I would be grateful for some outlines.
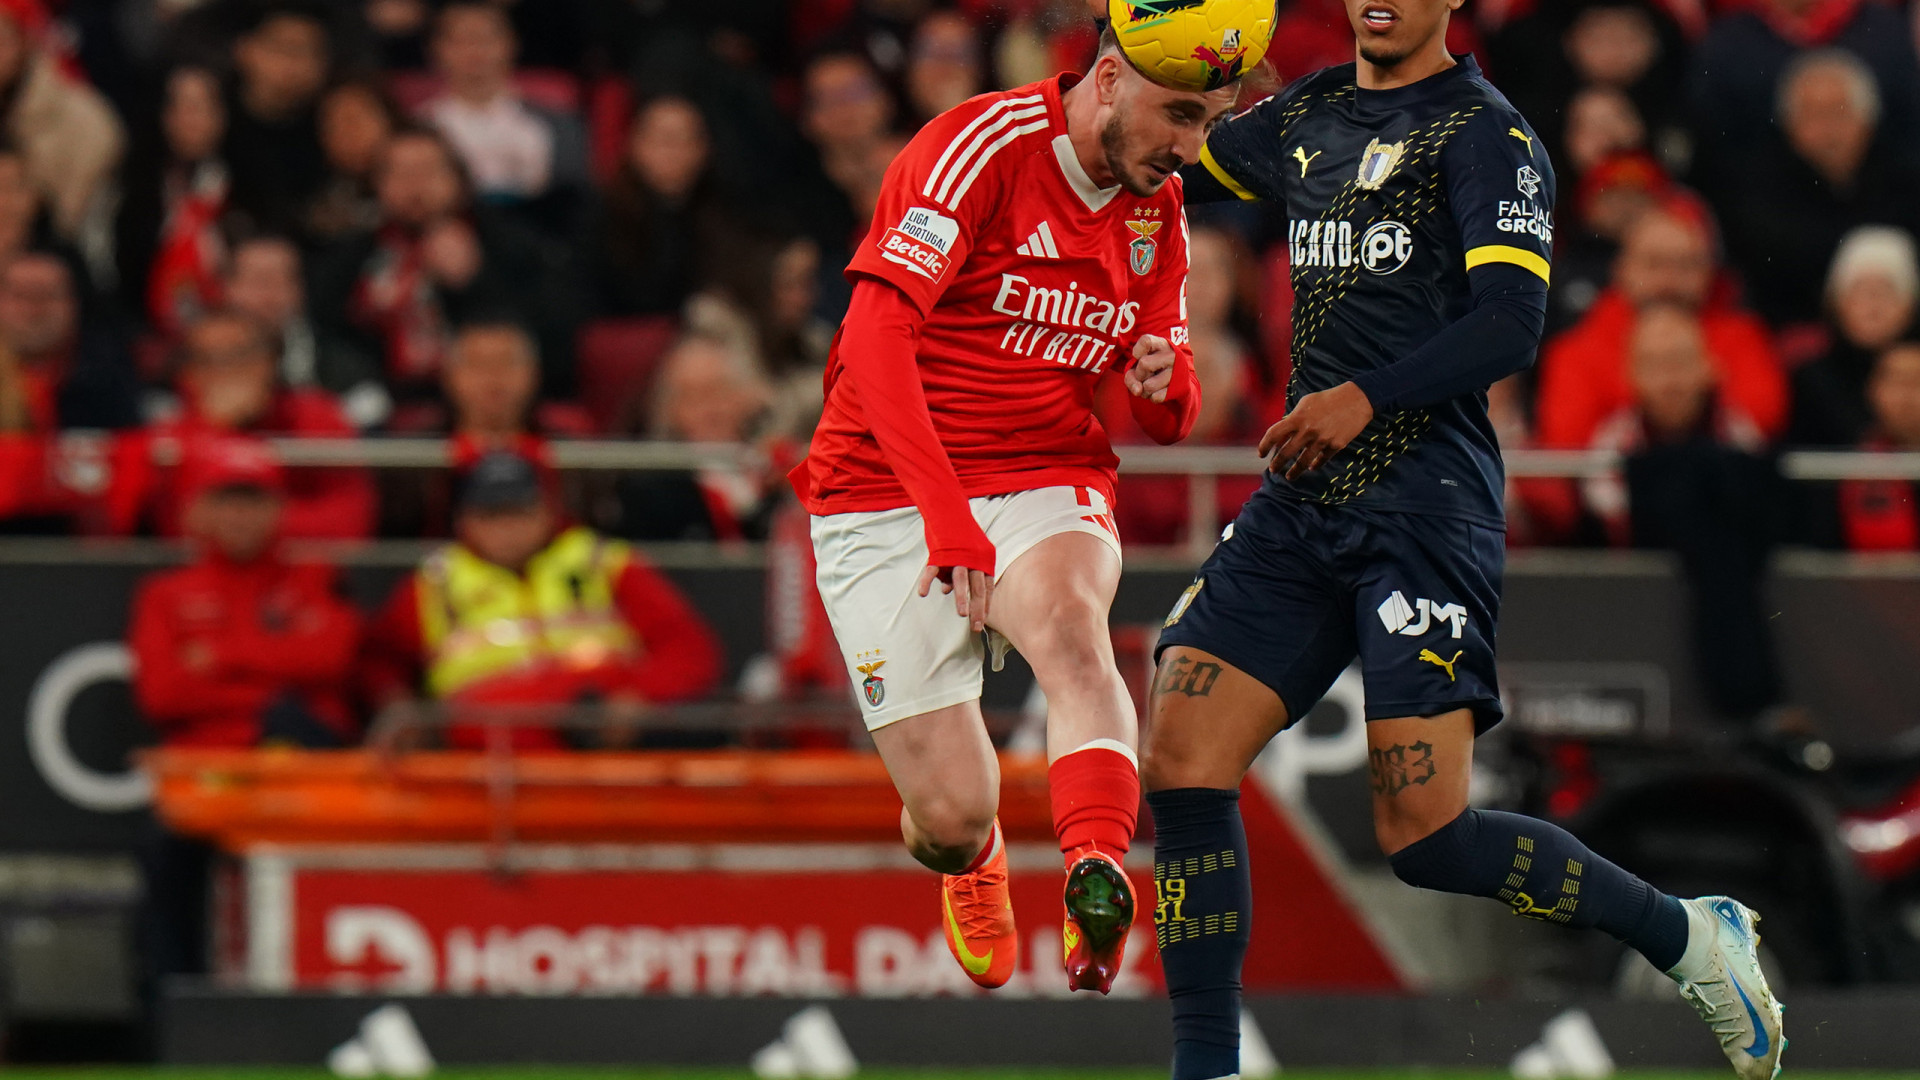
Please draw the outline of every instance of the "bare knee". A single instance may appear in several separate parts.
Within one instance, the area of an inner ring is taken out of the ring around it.
[[[908,811],[903,810],[902,820],[903,834],[910,850],[918,861],[943,873],[957,873],[966,868],[990,839],[996,809],[991,800],[944,796]]]
[[[1017,646],[1036,671],[1046,670],[1063,678],[1117,678],[1112,652],[1110,633],[1105,608],[1068,596],[1049,606],[1030,627],[1026,627]]]

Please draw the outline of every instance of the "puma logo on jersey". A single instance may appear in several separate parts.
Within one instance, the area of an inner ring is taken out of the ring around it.
[[[1025,242],[1015,249],[1018,254],[1036,258],[1053,259],[1061,258],[1048,223],[1043,219],[1035,230],[1029,236]]]
[[[1516,127],[1510,127],[1508,134],[1522,141],[1527,147],[1530,157],[1533,153],[1533,138]]]
[[[1456,681],[1454,665],[1464,654],[1464,650],[1456,651],[1451,659],[1442,659],[1437,653],[1430,649],[1423,649],[1418,656],[1419,660],[1431,663],[1444,669],[1448,676],[1450,682]]]
[[[1316,151],[1312,154],[1306,154],[1303,147],[1296,147],[1292,156],[1300,163],[1301,177],[1305,176],[1312,160],[1320,155],[1323,151]]]

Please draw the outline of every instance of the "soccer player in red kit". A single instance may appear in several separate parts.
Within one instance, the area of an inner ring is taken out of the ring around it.
[[[793,482],[811,515],[821,597],[864,704],[864,720],[903,800],[902,835],[917,860],[945,875],[942,903],[949,947],[975,983],[1002,986],[1015,970],[1017,943],[997,814],[998,764],[979,712],[983,660],[1013,646],[1028,660],[1049,703],[1049,778],[1055,826],[1066,861],[1064,955],[1070,987],[1109,991],[1137,902],[1121,866],[1133,834],[1139,797],[1134,706],[1114,663],[1107,617],[1122,563],[1111,512],[1117,460],[1092,407],[1098,379],[1123,377],[1135,420],[1161,444],[1182,439],[1200,408],[1185,319],[1186,231],[1177,168],[1197,160],[1204,138],[1234,99],[1232,85],[1204,93],[1174,91],[1146,79],[1126,61],[1108,34],[1091,71],[974,98],[928,123],[889,168],[869,235],[847,269],[855,291],[827,369],[825,412]]]

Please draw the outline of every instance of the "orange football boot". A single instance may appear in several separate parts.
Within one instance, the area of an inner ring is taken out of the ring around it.
[[[985,866],[971,873],[942,876],[942,905],[948,948],[975,984],[991,989],[1005,985],[1017,967],[1018,938],[1008,885],[1008,866],[1004,843],[996,838],[997,850]]]
[[[1094,990],[1107,995],[1121,968],[1126,940],[1133,921],[1135,906],[1133,885],[1119,864],[1105,853],[1091,849],[1081,849],[1068,870],[1064,897],[1066,916],[1063,932],[1064,962],[1070,990]]]

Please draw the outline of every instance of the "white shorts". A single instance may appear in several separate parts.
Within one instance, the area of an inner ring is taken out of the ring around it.
[[[919,509],[911,506],[892,510],[816,516],[810,521],[819,591],[861,702],[867,730],[980,697],[988,643],[955,613],[953,596],[942,594],[937,584],[924,599],[915,593],[919,576],[927,564],[928,552]],[[995,547],[999,575],[1039,542],[1060,533],[1083,532],[1102,538],[1119,558],[1121,548],[1106,499],[1097,489],[1057,486],[969,500],[974,517]],[[1002,639],[995,641],[996,664],[1005,647]]]

